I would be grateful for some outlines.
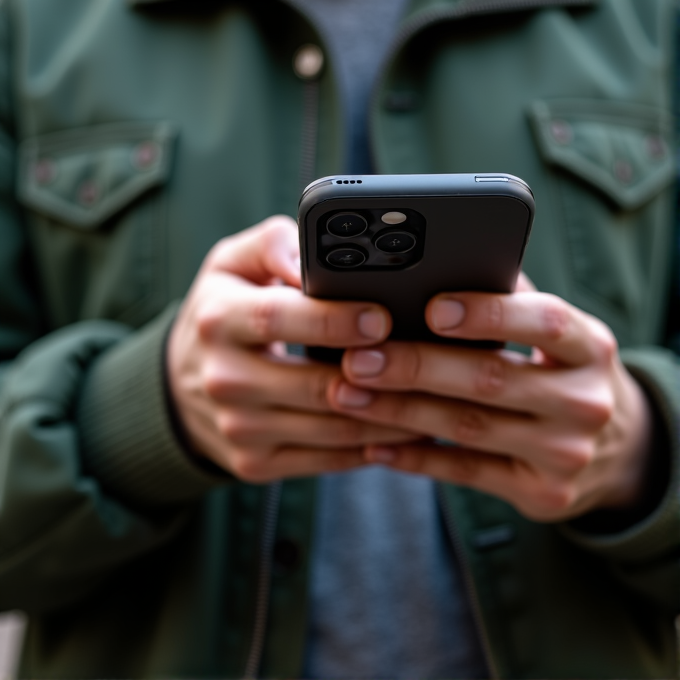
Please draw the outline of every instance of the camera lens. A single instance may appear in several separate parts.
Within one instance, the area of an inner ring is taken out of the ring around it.
[[[404,253],[409,251],[415,246],[416,242],[415,237],[411,234],[407,232],[389,232],[378,237],[375,243],[376,248],[387,253]]]
[[[365,218],[358,214],[354,213],[339,213],[330,218],[327,222],[327,230],[331,235],[339,237],[348,238],[357,236],[363,233],[367,228],[367,222]]]
[[[366,258],[365,254],[361,250],[354,248],[339,248],[329,253],[326,258],[328,263],[336,267],[350,268],[359,266],[365,262]]]

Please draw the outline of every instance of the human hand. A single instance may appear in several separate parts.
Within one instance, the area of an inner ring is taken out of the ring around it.
[[[386,339],[392,325],[387,311],[375,304],[328,302],[305,297],[299,289],[300,283],[297,226],[289,217],[275,216],[250,229],[220,241],[208,254],[171,330],[166,356],[171,398],[195,453],[205,456],[244,481],[264,482],[285,477],[316,474],[365,464],[364,448],[367,443],[400,443],[414,438],[400,429],[363,422],[332,412],[326,400],[327,386],[339,376],[339,368],[310,362],[303,358],[286,356],[282,342],[338,347],[367,346]]]
[[[510,341],[535,348],[531,357],[505,350],[495,351],[420,343],[387,343],[379,347],[346,351],[343,361],[343,376],[330,385],[329,400],[338,412],[387,426],[405,425],[415,434],[456,442],[455,448],[420,442],[391,446],[372,446],[366,452],[367,461],[384,463],[396,469],[425,474],[440,480],[469,486],[506,500],[528,518],[543,522],[570,519],[595,509],[630,507],[642,496],[652,431],[650,408],[640,387],[621,363],[613,334],[602,322],[552,295],[536,292],[525,278],[516,292],[508,295],[473,293],[442,294],[431,300],[425,312],[429,327],[439,335],[452,338]]]

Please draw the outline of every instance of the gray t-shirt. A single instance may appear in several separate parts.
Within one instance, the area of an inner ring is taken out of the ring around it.
[[[312,561],[308,638],[303,678],[481,678],[489,676],[459,569],[446,536],[432,480],[379,467],[371,467],[350,472],[321,476]],[[338,78],[348,129],[347,141],[348,171],[357,174],[372,171],[367,145],[367,111],[375,80],[408,0],[294,0],[315,23],[327,42]]]
[[[347,135],[347,164],[341,171],[353,174],[370,174],[373,170],[368,140],[368,125],[367,116],[370,99],[376,79],[394,36],[394,31],[408,4],[408,0],[294,0],[293,4],[297,5],[313,22],[329,46],[332,65],[339,84]]]
[[[304,678],[422,678],[485,678],[488,673],[459,569],[444,531],[433,483],[429,478],[403,474],[377,466],[346,473],[323,476],[320,480],[318,510],[312,564],[309,622]]]

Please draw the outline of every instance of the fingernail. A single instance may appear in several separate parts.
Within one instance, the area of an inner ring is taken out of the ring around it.
[[[362,377],[371,377],[379,375],[384,368],[386,360],[385,356],[382,352],[375,350],[356,350],[350,353],[349,360],[349,368],[354,375]]]
[[[374,310],[361,313],[358,318],[358,328],[361,334],[367,338],[377,340],[383,338],[386,330],[386,320],[384,314]]]
[[[397,457],[397,451],[393,448],[381,446],[375,446],[368,449],[365,454],[365,457],[368,463],[389,464],[394,463]]]
[[[434,327],[438,330],[447,330],[452,329],[460,325],[465,316],[465,308],[463,304],[454,300],[437,300],[432,307],[432,320]]]
[[[336,396],[338,403],[342,406],[350,408],[362,408],[368,406],[373,400],[373,395],[371,392],[353,387],[346,383],[342,383],[339,387]]]

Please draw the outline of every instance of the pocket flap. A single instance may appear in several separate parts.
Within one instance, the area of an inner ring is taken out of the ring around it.
[[[649,107],[599,100],[550,100],[535,102],[530,108],[529,114],[541,153],[546,161],[565,169],[594,186],[623,209],[636,209],[651,199],[675,178],[674,156],[671,152],[672,120],[666,112]]]
[[[24,140],[19,149],[18,198],[28,207],[79,228],[88,229],[95,228],[149,189],[163,183],[168,175],[173,141],[176,135],[174,127],[167,122],[110,124],[67,130]]]

